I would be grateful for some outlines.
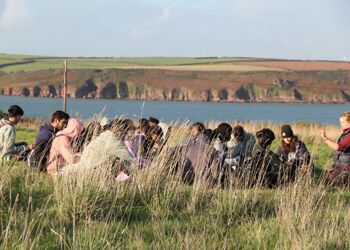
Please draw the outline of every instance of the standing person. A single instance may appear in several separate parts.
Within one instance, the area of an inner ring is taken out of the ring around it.
[[[277,155],[285,162],[292,166],[291,173],[292,177],[296,171],[310,172],[310,154],[307,149],[306,145],[294,135],[293,131],[290,125],[286,124],[281,127],[281,134],[282,140],[280,145],[277,151]]]
[[[35,140],[35,145],[37,145],[41,142],[44,141],[48,141],[58,132],[62,130],[67,126],[69,118],[68,114],[62,111],[57,111],[55,112],[54,112],[51,118],[50,122],[45,123],[44,125],[40,127],[40,130],[38,135]]]
[[[16,125],[21,119],[24,114],[23,109],[17,105],[12,105],[8,110],[8,119],[4,118],[0,120],[0,161],[7,161],[16,158],[17,156],[21,157],[18,159],[21,159],[24,153],[29,150],[28,144],[24,142],[20,143],[16,143]]]
[[[70,119],[68,122],[67,127],[61,131],[57,133],[52,143],[52,146],[50,151],[48,164],[47,171],[49,174],[53,174],[64,167],[67,164],[73,164],[79,161],[79,155],[73,153],[72,142],[83,130],[84,126],[81,122],[76,119]]]
[[[334,141],[327,136],[325,130],[322,130],[320,134],[321,139],[331,148],[335,151],[333,165],[327,176],[327,180],[329,184],[334,185],[340,186],[345,185],[350,185],[350,112],[345,112],[340,115],[339,119],[340,125],[342,132],[340,136],[337,141]]]

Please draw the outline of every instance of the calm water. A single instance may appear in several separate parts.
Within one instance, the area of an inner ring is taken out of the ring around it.
[[[215,120],[223,121],[236,120],[260,120],[278,122],[307,121],[312,121],[321,123],[338,124],[338,117],[341,112],[350,111],[350,105],[346,104],[252,104],[220,103],[199,103],[177,102],[147,101],[133,101],[111,100],[89,99],[69,99],[67,109],[71,115],[83,118],[89,118],[96,114],[102,113],[105,116],[112,118],[116,116],[125,115],[131,118],[145,117],[154,116],[166,122],[177,120],[204,121]],[[25,110],[25,116],[38,117],[43,119],[47,119],[56,110],[62,109],[62,99],[37,98],[21,97],[10,97],[0,96],[0,109],[6,111],[9,106],[15,104],[19,105]]]

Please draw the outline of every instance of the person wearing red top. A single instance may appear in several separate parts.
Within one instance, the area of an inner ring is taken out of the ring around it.
[[[338,142],[334,141],[328,137],[323,129],[320,135],[323,141],[331,148],[335,150],[334,161],[333,165],[327,176],[327,182],[332,185],[350,185],[350,112],[343,112],[339,118],[340,126],[342,129],[342,133],[337,141]]]

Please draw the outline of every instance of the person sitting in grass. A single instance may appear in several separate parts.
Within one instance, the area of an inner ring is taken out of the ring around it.
[[[203,171],[207,164],[208,152],[210,143],[208,138],[203,134],[205,127],[203,123],[199,122],[196,122],[191,125],[190,130],[190,135],[185,139],[183,143],[183,147],[185,151],[185,155],[186,159],[182,175],[182,178],[185,183],[191,184],[194,182],[195,176],[200,176]]]
[[[282,140],[280,145],[277,151],[277,155],[285,162],[292,166],[291,173],[293,177],[296,172],[312,172],[312,169],[310,165],[310,154],[307,149],[306,145],[294,135],[292,128],[288,124],[281,126],[281,134]]]
[[[57,111],[55,112],[54,112],[51,118],[50,122],[45,123],[44,125],[40,127],[39,133],[36,138],[35,141],[35,145],[39,145],[38,144],[43,141],[48,141],[58,132],[62,130],[67,126],[69,118],[68,114],[62,111]]]
[[[148,120],[143,118],[138,120],[135,127],[135,130],[133,138],[128,138],[124,141],[129,151],[133,158],[137,159],[137,163],[138,161],[140,166],[141,167],[145,165],[147,161],[145,161],[147,152],[146,152],[144,144],[145,144],[147,139],[150,128],[149,122]]]
[[[273,153],[270,149],[271,144],[275,138],[275,134],[270,128],[264,128],[256,132],[256,143],[251,153],[245,160],[243,164],[244,167],[240,169],[240,178],[244,185],[251,186],[263,186],[274,187],[289,181],[290,171],[290,166],[282,161],[277,154]]]
[[[230,139],[227,143],[228,152],[228,156],[226,160],[225,161],[228,165],[237,166],[239,165],[239,163],[244,161],[244,159],[250,152],[253,148],[256,142],[254,135],[251,134],[246,132],[242,126],[238,125],[233,128],[233,132]]]
[[[227,156],[227,143],[230,139],[233,130],[231,126],[227,123],[220,123],[216,129],[214,129],[212,133],[210,158],[208,164],[209,162],[209,167],[206,174],[207,183],[210,185],[218,185],[223,186],[228,178],[229,173],[226,170],[224,163]]]
[[[326,134],[325,130],[322,130],[320,134],[321,139],[331,148],[335,151],[333,162],[333,165],[327,176],[327,180],[328,184],[336,186],[350,186],[350,112],[345,112],[340,115],[339,119],[340,125],[342,132],[340,136],[337,141],[330,139]]]
[[[16,125],[21,119],[24,114],[23,109],[17,105],[12,105],[8,110],[8,115],[7,113],[8,118],[4,118],[0,120],[0,161],[17,160],[25,160],[26,155],[33,146],[26,143],[27,142],[16,143]]]
[[[149,125],[149,126],[153,127],[154,126],[158,126],[160,122],[159,121],[157,118],[151,117],[148,119]]]
[[[69,164],[73,164],[79,161],[79,155],[74,153],[72,145],[73,140],[84,130],[84,126],[81,122],[76,119],[69,119],[68,123],[66,128],[56,134],[56,136],[53,141],[49,156],[47,171],[49,174],[53,174],[62,169],[65,165]]]

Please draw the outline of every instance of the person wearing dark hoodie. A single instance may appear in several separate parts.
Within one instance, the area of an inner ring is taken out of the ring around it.
[[[256,143],[251,153],[245,160],[241,169],[241,175],[240,177],[244,184],[249,186],[260,185],[271,187],[281,184],[284,182],[289,180],[288,178],[290,170],[289,165],[284,163],[277,154],[273,153],[270,149],[271,144],[275,138],[274,132],[268,128],[264,128],[256,132]]]
[[[285,162],[292,166],[292,177],[297,172],[311,172],[310,159],[310,154],[307,149],[306,145],[294,135],[292,128],[288,124],[281,126],[281,134],[282,140],[280,145],[277,151],[277,155]]]
[[[69,118],[68,114],[62,111],[57,111],[55,112],[54,112],[51,118],[50,122],[45,123],[44,125],[40,127],[39,133],[36,138],[35,141],[35,145],[39,145],[38,144],[43,141],[48,141],[58,132],[62,130],[67,126]]]

